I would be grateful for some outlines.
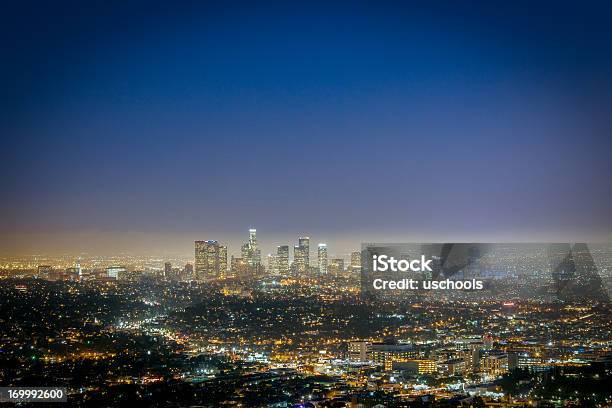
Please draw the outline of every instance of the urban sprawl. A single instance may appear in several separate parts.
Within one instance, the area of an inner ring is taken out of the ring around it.
[[[147,256],[17,256],[0,258],[0,386],[67,386],[69,403],[74,406],[121,406],[129,404],[165,407],[213,406],[322,407],[421,407],[610,406],[612,402],[612,343],[609,296],[612,249],[605,247],[590,249],[599,267],[599,275],[589,275],[566,258],[562,273],[549,270],[537,246],[509,246],[505,252],[483,263],[489,266],[481,273],[487,289],[476,294],[459,291],[426,292],[392,291],[377,297],[365,296],[360,287],[361,251],[328,260],[328,245],[319,243],[312,250],[309,237],[300,237],[291,252],[289,245],[281,245],[263,260],[254,228],[237,256],[228,257],[228,247],[215,240],[194,241],[194,257],[166,259]],[[569,286],[590,288],[572,297],[563,292]],[[462,271],[456,279],[476,278]]]

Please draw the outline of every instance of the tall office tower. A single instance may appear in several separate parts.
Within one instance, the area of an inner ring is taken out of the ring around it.
[[[327,245],[323,243],[319,243],[318,246],[318,263],[319,273],[322,274],[327,274],[328,264]]]
[[[250,250],[249,245],[248,243],[244,243],[241,247],[241,254],[240,258],[244,259],[246,263],[247,262],[250,260]]]
[[[295,269],[299,272],[303,272],[307,271],[310,265],[309,252],[309,237],[299,237],[297,246],[294,246],[294,261]]]
[[[247,278],[249,275],[249,270],[252,269],[248,263],[244,258],[240,257],[236,257],[232,256],[231,259],[231,275],[235,278]]]
[[[261,253],[258,247],[258,244],[256,236],[256,229],[249,229],[249,242],[252,253],[252,264],[253,266],[260,265],[261,263]]]
[[[344,270],[344,259],[338,258],[336,259],[331,259],[329,262],[328,268],[329,272],[335,275],[343,274]]]
[[[208,260],[206,250],[206,241],[195,241],[195,263],[194,261],[195,279],[198,280],[204,276],[208,268]]]
[[[305,266],[306,269],[308,269],[310,265],[310,241],[309,237],[300,237],[298,240],[299,246],[304,249],[303,250]]]
[[[289,246],[277,246],[277,252],[276,261],[278,274],[286,277],[289,272]]]
[[[228,261],[227,246],[221,245],[219,247],[219,275],[218,277],[222,279],[226,278],[227,274],[228,266]]]
[[[241,248],[241,252],[242,258],[246,260],[250,266],[257,266],[261,265],[261,254],[258,245],[256,235],[256,229],[249,229],[249,239],[247,243],[243,244]]]
[[[292,272],[294,273],[303,269],[304,262],[303,258],[302,251],[299,245],[295,245],[293,246],[294,252],[293,261],[291,267]]]
[[[195,241],[195,273],[197,281],[208,280],[218,278],[222,276],[222,269],[223,267],[227,268],[227,248],[221,245],[215,240],[209,240],[207,241]]]
[[[168,278],[172,277],[172,266],[170,262],[165,262],[164,267],[164,275],[162,275],[166,278]]]
[[[350,264],[352,273],[353,272],[358,273],[361,271],[361,252],[357,251],[351,253],[351,264]]]
[[[269,253],[267,257],[267,271],[269,275],[276,275],[278,274],[277,261],[277,255]]]

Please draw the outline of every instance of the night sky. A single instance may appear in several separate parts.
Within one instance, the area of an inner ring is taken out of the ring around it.
[[[1,150],[0,253],[138,252],[191,254],[194,239],[219,239],[228,243],[232,254],[255,226],[265,251],[278,244],[293,244],[299,235],[310,235],[314,243],[327,241],[331,254],[345,253],[367,241],[612,241],[612,3],[558,2],[426,2],[410,8],[401,2],[297,3],[128,2],[69,3],[29,2],[4,3],[0,15],[0,146]]]

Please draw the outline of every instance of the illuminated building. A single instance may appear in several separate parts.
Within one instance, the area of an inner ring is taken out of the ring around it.
[[[126,268],[118,266],[110,266],[106,268],[106,277],[109,278],[114,279],[118,279],[123,276],[126,272]]]
[[[511,370],[518,368],[523,369],[537,370],[542,368],[542,359],[539,355],[539,353],[533,353],[525,351],[512,351],[508,353],[508,369]]]
[[[206,280],[220,278],[224,277],[227,269],[227,248],[219,244],[219,242],[215,240],[209,240],[207,241],[195,241],[195,271],[196,279],[201,281]]]
[[[243,278],[248,277],[250,269],[251,269],[248,261],[241,257],[237,257],[231,256],[231,272],[234,277]]]
[[[304,267],[304,263],[303,258],[302,251],[299,245],[294,245],[294,256],[292,266],[292,271],[295,272],[300,272]]]
[[[392,366],[393,370],[399,370],[408,372],[410,374],[419,374],[419,375],[436,373],[437,369],[437,365],[435,361],[431,360],[427,360],[415,359],[416,360],[398,361],[393,361]]]
[[[440,371],[445,374],[451,376],[464,374],[466,371],[466,364],[464,359],[450,359],[438,364]]]
[[[276,268],[279,275],[285,276],[289,273],[289,247],[285,245],[286,246],[277,246],[276,264]]]
[[[206,249],[207,245],[206,241],[195,241],[195,263],[194,261],[195,269],[196,279],[200,279],[202,277],[207,273],[208,269],[208,258]]]
[[[373,362],[383,365],[385,370],[392,370],[394,362],[404,362],[415,359],[419,355],[412,345],[406,344],[395,344],[373,343],[371,346],[371,358]]]
[[[483,350],[490,350],[493,346],[493,338],[489,335],[484,336],[471,336],[459,338],[455,340],[455,347],[458,352],[454,354],[458,358],[463,358],[466,362],[466,370],[475,370],[479,367],[481,354]]]
[[[319,243],[318,246],[318,265],[319,273],[323,274],[327,274],[328,261],[327,250],[327,245],[323,243]]]
[[[250,229],[249,232],[249,241],[251,248],[253,252],[252,257],[252,266],[256,266],[261,264],[261,256],[259,248],[258,250],[258,245],[256,235],[256,229]]]
[[[267,259],[267,265],[268,274],[272,275],[276,275],[278,274],[277,261],[277,256],[273,254],[268,254]]]
[[[341,274],[344,270],[344,260],[339,258],[335,259],[331,259],[329,263],[329,267],[328,268],[329,272],[335,275]]]
[[[508,371],[508,356],[505,354],[492,353],[486,355],[481,358],[480,363],[480,367],[482,372],[495,376],[500,375]]]
[[[298,245],[294,246],[294,262],[295,268],[297,272],[303,272],[307,271],[310,265],[309,252],[310,254],[310,247],[309,245],[310,241],[309,237],[299,237],[298,241]]]
[[[417,362],[418,366],[418,373],[421,374],[428,374],[433,373],[437,371],[437,366],[435,361],[431,360],[414,360]]]
[[[249,229],[249,241],[242,245],[241,250],[241,256],[250,266],[255,267],[261,265],[261,254],[258,245],[256,234],[256,229]]]
[[[365,362],[370,361],[371,349],[372,344],[370,342],[360,341],[355,342],[350,342],[348,345],[348,357],[349,361],[354,362]]]
[[[351,272],[359,273],[361,269],[361,252],[357,251],[351,253],[351,262],[350,264]]]
[[[222,245],[219,248],[219,273],[218,277],[221,278],[225,278],[227,274],[228,267],[227,260],[227,247]]]
[[[168,278],[172,277],[172,264],[169,262],[165,262],[164,265],[164,277]]]

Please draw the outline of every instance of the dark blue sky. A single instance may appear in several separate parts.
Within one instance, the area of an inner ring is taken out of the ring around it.
[[[331,253],[344,253],[363,240],[479,240],[589,240],[606,241],[612,239],[612,114],[612,7],[609,3],[473,2],[468,5],[439,2],[410,6],[397,2],[240,4],[103,2],[85,7],[83,3],[28,2],[24,5],[5,5],[0,20],[2,48],[0,118],[2,188],[0,234],[1,252],[137,251],[190,253],[193,238],[226,240],[234,253],[249,227],[257,227],[265,249],[278,244],[291,244],[300,233],[329,243]]]

